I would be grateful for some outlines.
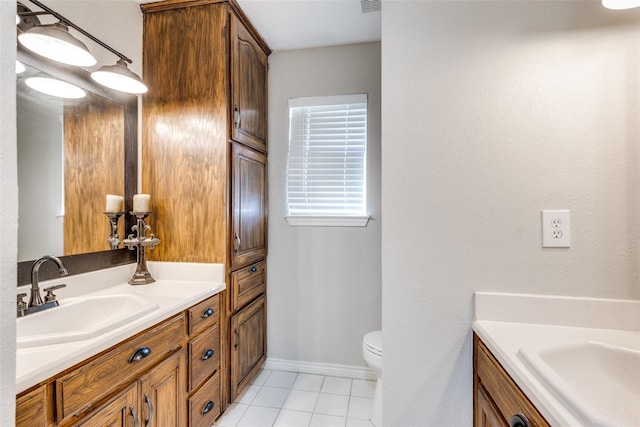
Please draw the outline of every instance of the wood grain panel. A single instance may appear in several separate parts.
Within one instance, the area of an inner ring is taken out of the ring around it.
[[[124,158],[125,112],[123,106],[94,94],[87,92],[87,97],[78,102],[66,102],[64,109],[64,203],[65,210],[64,225],[64,256],[90,252],[109,250],[108,238],[110,231],[109,221],[103,213],[106,194],[124,195]],[[121,219],[119,226],[120,237],[124,235],[124,220]]]
[[[220,376],[218,372],[212,377],[188,400],[189,422],[189,427],[209,427],[220,413],[221,409],[220,400]],[[205,413],[203,411],[208,402],[212,402],[213,405],[209,411]]]
[[[249,31],[235,16],[232,20],[232,54],[231,58],[232,80],[232,96],[233,104],[232,108],[233,126],[232,138],[236,141],[246,144],[266,153],[267,123],[267,54],[263,51]]]
[[[264,154],[237,144],[233,144],[232,167],[232,189],[233,199],[232,212],[233,216],[232,231],[232,255],[231,264],[234,269],[260,260],[266,257],[267,249],[267,192],[266,183],[267,171],[266,158]]]
[[[186,395],[185,376],[184,350],[181,350],[170,357],[151,370],[150,373],[140,379],[140,392],[139,401],[141,417],[141,422],[147,427],[184,427],[184,404]]]
[[[475,409],[474,420],[475,418],[474,427],[509,427],[509,425],[502,417],[499,410],[487,395],[482,386],[476,388],[475,395]]]
[[[498,362],[478,337],[474,335],[474,350],[475,371],[477,376],[476,385],[476,389],[480,386],[486,390],[488,396],[495,405],[504,420],[508,420],[514,415],[520,413],[524,414],[530,422],[532,427],[550,427],[544,418],[537,410]],[[476,419],[477,423],[482,419]]]
[[[193,337],[202,332],[210,328],[219,321],[220,301],[220,294],[217,294],[195,305],[188,309],[188,321],[189,335]],[[210,310],[213,312],[209,315]]]
[[[248,383],[248,382],[259,369],[267,354],[266,329],[266,297],[262,296],[231,318],[231,324],[232,341],[231,356],[231,398],[235,399]]]
[[[231,310],[235,311],[241,308],[253,299],[266,291],[266,261],[262,261],[255,264],[233,272],[231,275]]]
[[[189,391],[193,390],[199,386],[203,381],[214,373],[220,367],[220,328],[217,324],[191,341],[188,346],[189,352]],[[205,357],[206,351],[212,351],[212,354]]]
[[[46,384],[26,393],[19,395],[16,399],[16,427],[48,426],[53,424],[53,414],[51,402],[52,398],[50,385]]]
[[[137,397],[138,392],[137,383],[134,382],[123,391],[103,405],[95,410],[93,413],[74,425],[74,426],[93,427],[135,427],[133,412],[138,416],[139,407]]]
[[[150,252],[150,259],[168,261],[224,263],[226,259],[227,147],[227,9],[223,3],[144,14],[144,46],[143,59],[144,79],[151,89],[143,98],[143,191],[152,195],[153,214],[149,222],[162,243]]]

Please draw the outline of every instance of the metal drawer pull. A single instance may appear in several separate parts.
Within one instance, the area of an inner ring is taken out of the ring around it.
[[[130,405],[129,409],[134,421],[134,427],[139,427],[139,420],[134,405]]]
[[[140,348],[133,353],[128,360],[129,363],[133,363],[141,360],[145,358],[151,354],[151,349],[145,346]]]
[[[149,415],[148,419],[145,424],[145,427],[149,427],[150,424],[153,417],[154,412],[154,408],[148,393],[145,393],[144,396],[149,409]]]
[[[204,319],[205,319],[214,314],[214,310],[212,308],[208,308],[202,313],[201,317]]]
[[[240,113],[239,109],[237,105],[234,105],[234,125],[237,129],[240,125]]]
[[[514,415],[510,418],[509,425],[511,427],[530,427],[531,425],[527,418],[524,414],[520,413],[515,415]]]
[[[202,415],[205,415],[211,411],[215,405],[214,402],[209,400],[204,406],[202,410]]]
[[[250,272],[254,273],[257,272],[257,268],[258,267],[254,266],[252,268],[251,266]]]
[[[202,361],[205,361],[212,357],[214,354],[214,353],[213,349],[209,349],[205,351],[201,358]]]
[[[240,338],[240,336],[237,329],[234,329],[234,333],[236,337],[236,342],[233,348],[237,350],[239,344]]]

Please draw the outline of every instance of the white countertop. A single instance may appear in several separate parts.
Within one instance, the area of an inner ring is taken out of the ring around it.
[[[640,349],[640,300],[623,300],[494,293],[476,292],[475,297],[475,319],[473,323],[473,329],[520,388],[552,426],[585,426],[584,422],[563,403],[535,374],[521,357],[518,352],[522,347],[580,340],[600,341],[616,345]]]
[[[224,264],[169,263],[163,262],[148,262],[148,269],[157,282],[147,285],[131,286],[127,282],[135,270],[134,264],[41,282],[40,289],[59,283],[66,283],[67,287],[56,292],[61,306],[66,298],[82,296],[126,294],[136,294],[158,305],[157,309],[125,325],[93,338],[87,340],[64,344],[58,344],[16,349],[16,392],[19,393],[96,354],[174,315],[208,297],[225,290],[224,275]],[[20,288],[18,292],[28,290],[29,286]]]

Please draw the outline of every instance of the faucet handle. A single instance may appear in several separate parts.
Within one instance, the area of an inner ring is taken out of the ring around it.
[[[49,302],[56,301],[56,295],[52,293],[54,292],[52,291],[66,287],[66,284],[61,284],[53,286],[47,288],[43,288],[46,293],[45,298],[45,303]]]
[[[24,316],[25,311],[28,307],[26,302],[22,299],[28,295],[25,293],[19,293],[17,296],[17,316],[20,317]]]

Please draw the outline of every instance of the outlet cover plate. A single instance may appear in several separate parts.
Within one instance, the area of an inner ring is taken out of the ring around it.
[[[570,210],[542,210],[542,247],[562,247],[567,248],[571,246],[570,215]]]

